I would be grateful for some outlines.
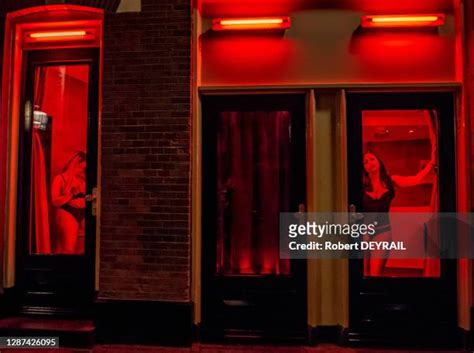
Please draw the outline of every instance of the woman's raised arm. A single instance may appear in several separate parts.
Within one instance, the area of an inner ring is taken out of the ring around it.
[[[60,173],[53,180],[51,187],[51,201],[54,207],[60,207],[65,204],[69,202],[73,197],[71,190],[71,184],[70,179],[66,185],[64,185],[63,180]]]
[[[431,144],[431,157],[430,161],[420,172],[413,176],[406,176],[392,175],[391,178],[394,184],[398,187],[406,187],[420,185],[423,181],[430,173],[436,165],[437,156],[436,135],[432,120],[430,118],[428,124],[429,128],[429,132]]]

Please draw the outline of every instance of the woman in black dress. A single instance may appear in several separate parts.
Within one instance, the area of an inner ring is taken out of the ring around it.
[[[376,234],[369,239],[379,242],[380,241],[391,241],[391,227],[388,213],[397,188],[413,186],[421,184],[436,165],[436,137],[433,125],[429,123],[429,132],[431,144],[431,159],[421,171],[415,175],[411,176],[389,175],[383,161],[374,154],[370,152],[365,153],[363,158],[364,176],[363,201],[363,211],[366,213],[380,213],[377,218]],[[374,250],[369,253],[370,258],[364,258],[364,271],[365,275],[374,276],[381,276],[387,259],[388,254],[386,250]]]

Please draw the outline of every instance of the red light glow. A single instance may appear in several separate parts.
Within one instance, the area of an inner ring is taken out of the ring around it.
[[[78,30],[76,31],[62,31],[46,32],[42,32],[30,33],[29,37],[36,40],[61,40],[80,39],[84,38],[87,34],[87,32],[82,30]]]
[[[287,29],[291,27],[291,22],[289,17],[272,17],[270,18],[239,18],[217,19],[213,20],[212,29],[217,31],[224,30],[257,30],[280,29]]]
[[[365,28],[375,28],[373,27],[382,28],[417,27],[437,27],[443,25],[445,22],[445,14],[427,14],[425,15],[382,15],[376,16],[370,15],[366,16],[362,16],[361,21],[361,26]]]

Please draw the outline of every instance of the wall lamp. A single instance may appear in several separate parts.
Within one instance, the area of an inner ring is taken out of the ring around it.
[[[367,15],[361,17],[361,26],[364,28],[415,28],[422,27],[438,27],[444,25],[445,21],[445,14],[415,14],[413,15]]]
[[[223,31],[227,30],[231,31],[240,30],[283,30],[287,29],[291,27],[291,22],[290,17],[286,16],[281,17],[276,17],[254,18],[226,18],[214,19],[212,22],[212,29],[215,31]]]
[[[68,31],[58,31],[38,32],[34,32],[26,34],[26,39],[28,42],[37,41],[62,41],[77,40],[81,40],[88,39],[88,32],[84,30],[72,30]]]

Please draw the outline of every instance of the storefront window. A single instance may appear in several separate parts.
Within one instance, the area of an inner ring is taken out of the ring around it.
[[[437,155],[437,112],[430,110],[367,110],[362,113],[364,155],[363,156],[363,206],[364,212],[413,213],[420,213],[420,217],[411,225],[391,221],[388,216],[384,224],[379,224],[375,241],[404,241],[407,247],[414,248],[426,247],[426,231],[435,231],[427,228],[427,214],[438,212],[439,199],[438,194],[438,178],[436,173]],[[364,276],[403,277],[440,277],[440,259],[421,258],[417,259],[407,259],[391,258],[389,254],[382,250],[369,252],[364,260]]]
[[[29,248],[31,254],[84,254],[86,171],[86,148],[87,138],[89,65],[47,65],[35,67],[34,76],[34,107],[31,139],[31,166],[29,192]]]
[[[290,113],[286,111],[265,112],[223,112],[219,114],[217,131],[217,213],[218,217],[217,244],[217,273],[228,275],[285,275],[291,273],[289,260],[279,260],[279,212],[289,212],[290,203],[291,143],[291,125]]]

